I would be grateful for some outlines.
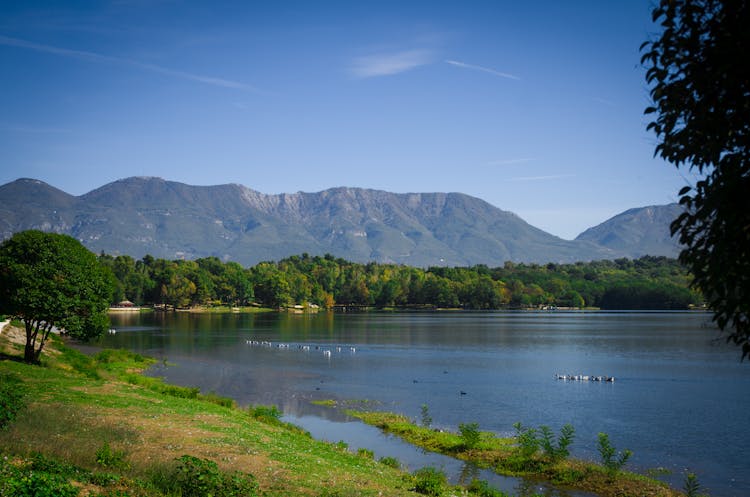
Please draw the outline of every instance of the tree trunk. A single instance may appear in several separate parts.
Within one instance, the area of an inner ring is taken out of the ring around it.
[[[39,322],[29,320],[25,320],[26,336],[26,342],[24,352],[24,362],[31,364],[38,364],[41,351],[41,347],[37,351],[35,346],[40,324]]]
[[[39,361],[39,354],[35,349],[34,344],[27,341],[24,352],[24,362],[31,364],[37,364]]]

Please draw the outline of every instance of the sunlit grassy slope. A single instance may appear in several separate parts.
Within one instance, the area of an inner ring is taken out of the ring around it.
[[[29,366],[14,359],[21,356],[21,345],[10,340],[7,331],[0,336],[0,378],[21,380],[19,389],[24,391],[25,406],[0,433],[0,463],[18,468],[30,467],[34,462],[33,454],[38,453],[67,467],[71,465],[80,470],[63,470],[63,476],[82,490],[80,495],[179,495],[164,492],[164,479],[174,474],[177,458],[186,455],[215,462],[223,474],[251,474],[257,480],[259,495],[276,496],[307,495],[408,495],[413,483],[411,476],[363,455],[353,454],[340,445],[317,441],[297,428],[285,425],[272,417],[260,421],[244,409],[236,408],[231,401],[215,396],[198,394],[197,390],[170,386],[134,373],[150,364],[147,359],[125,352],[107,352],[92,359],[53,342],[44,353],[42,366]],[[95,475],[108,474],[110,478]]]

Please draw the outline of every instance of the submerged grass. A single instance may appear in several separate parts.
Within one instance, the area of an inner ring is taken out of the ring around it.
[[[491,469],[501,475],[527,477],[544,480],[567,488],[592,492],[603,497],[676,497],[684,494],[668,487],[665,483],[630,472],[620,471],[614,473],[600,465],[589,462],[570,459],[550,460],[538,452],[529,457],[520,456],[517,438],[500,438],[489,432],[478,432],[478,438],[468,443],[465,434],[440,431],[416,424],[405,416],[387,412],[350,410],[346,413],[388,433],[398,436],[408,442],[430,451],[447,455]]]

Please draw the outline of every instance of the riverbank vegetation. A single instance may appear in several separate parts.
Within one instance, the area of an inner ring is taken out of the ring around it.
[[[173,497],[182,496],[337,496],[413,495],[417,477],[363,455],[354,454],[337,444],[314,440],[302,430],[279,421],[275,408],[237,408],[229,398],[202,394],[195,389],[168,385],[138,373],[152,361],[126,351],[104,351],[91,358],[64,346],[57,336],[52,336],[41,365],[27,365],[21,360],[23,353],[22,330],[9,327],[0,336],[0,403],[3,413],[0,429],[0,495],[21,496]]]
[[[563,426],[557,438],[548,427],[525,427],[519,423],[515,423],[516,436],[511,438],[500,438],[489,432],[481,432],[475,423],[461,424],[457,433],[433,429],[424,425],[418,425],[405,416],[387,412],[347,409],[350,415],[426,450],[451,456],[491,469],[501,475],[527,477],[532,479],[548,481],[566,488],[591,492],[603,497],[644,496],[675,497],[682,495],[661,482],[622,469],[630,455],[630,450],[617,451],[603,432],[599,434],[597,447],[601,455],[601,464],[569,458],[568,449],[574,438],[574,428],[569,425]]]
[[[450,486],[441,470],[425,467],[410,474],[404,471],[397,459],[386,457],[376,461],[373,452],[363,448],[352,454],[344,442],[315,441],[300,428],[281,421],[281,412],[274,406],[237,407],[231,399],[191,388],[165,384],[162,380],[139,373],[155,361],[127,351],[106,350],[89,357],[65,346],[59,337],[53,336],[41,365],[22,363],[23,330],[8,326],[0,338],[0,495],[123,497],[232,496],[330,496],[411,495],[509,497],[480,481],[465,482],[466,487]],[[347,403],[358,408],[350,414],[421,447],[490,468],[501,474],[551,482],[564,488],[583,489],[601,496],[681,496],[657,481],[622,471],[629,452],[617,452],[605,436],[600,436],[601,465],[568,459],[569,447],[574,438],[574,429],[566,425],[556,437],[547,427],[531,428],[516,424],[517,437],[503,439],[479,430],[477,423],[461,424],[457,433],[434,430],[425,405],[421,427],[400,415],[366,411],[368,403]],[[321,402],[335,408],[337,402]]]
[[[503,267],[491,268],[484,265],[452,268],[444,267],[418,268],[391,264],[355,263],[331,256],[293,256],[277,262],[263,262],[247,269],[234,262],[225,263],[214,257],[200,259],[168,261],[147,256],[138,261],[126,255],[114,257],[102,254],[99,259],[112,270],[116,290],[111,298],[113,303],[127,300],[138,305],[156,305],[180,308],[221,305],[239,307],[253,304],[273,308],[294,306],[330,308],[393,307],[486,309],[521,308],[572,308],[595,307],[606,309],[686,309],[701,303],[701,297],[689,288],[690,275],[675,259],[646,256],[636,260],[623,259],[571,264],[517,264],[508,262]]]

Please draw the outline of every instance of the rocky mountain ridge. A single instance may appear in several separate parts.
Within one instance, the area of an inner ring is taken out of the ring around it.
[[[652,207],[660,213],[650,217],[655,221],[639,236],[636,217],[612,219],[570,241],[561,239],[532,226],[511,212],[502,210],[480,199],[459,193],[393,193],[377,190],[340,187],[313,193],[264,194],[241,185],[193,186],[151,177],[130,177],[110,183],[80,196],[73,196],[35,179],[22,179],[0,186],[0,238],[4,239],[21,230],[34,229],[68,234],[82,241],[91,251],[130,255],[139,258],[147,254],[168,259],[213,256],[247,265],[305,252],[315,255],[329,253],[355,262],[389,262],[423,267],[435,265],[461,266],[478,264],[501,265],[506,261],[534,263],[581,261],[633,256],[646,250],[652,255],[677,255],[663,248],[665,215],[661,206]]]

